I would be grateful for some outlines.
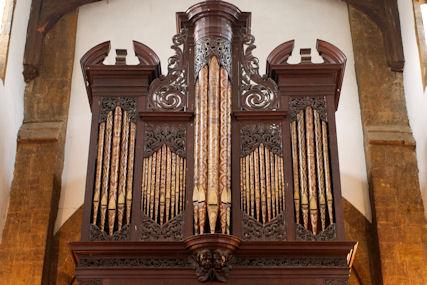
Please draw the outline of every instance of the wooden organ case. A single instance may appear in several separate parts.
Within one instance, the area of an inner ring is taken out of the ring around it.
[[[76,265],[76,278],[80,284],[197,284],[201,282],[240,284],[347,285],[356,242],[345,241],[341,200],[335,119],[346,60],[344,54],[330,43],[318,40],[317,49],[324,62],[320,64],[312,64],[309,49],[301,49],[301,64],[287,64],[293,49],[293,41],[286,42],[274,49],[268,57],[266,75],[260,76],[258,60],[251,52],[255,49],[254,38],[250,32],[251,13],[241,12],[236,6],[220,1],[205,1],[177,14],[177,34],[173,38],[173,56],[169,58],[167,74],[162,76],[159,59],[153,50],[141,43],[133,42],[139,65],[126,65],[126,50],[117,50],[116,65],[103,65],[110,50],[109,41],[94,47],[80,60],[92,113],[92,124],[81,242],[71,243]]]

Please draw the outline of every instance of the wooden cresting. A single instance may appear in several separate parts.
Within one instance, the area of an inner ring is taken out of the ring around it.
[[[185,13],[177,13],[177,33],[173,38],[174,55],[169,59],[167,74],[161,75],[160,60],[150,48],[134,41],[134,51],[139,60],[138,65],[126,65],[126,50],[117,50],[116,65],[103,65],[110,50],[109,41],[94,47],[80,60],[92,112],[92,126],[81,242],[72,244],[77,267],[77,278],[81,284],[161,284],[166,280],[176,279],[178,283],[194,284],[211,281],[229,282],[233,284],[251,284],[266,279],[283,284],[347,284],[355,243],[344,241],[335,122],[335,113],[338,103],[346,59],[342,52],[329,43],[318,40],[317,48],[325,62],[321,64],[312,64],[308,48],[301,50],[301,63],[294,65],[286,63],[293,50],[293,41],[286,42],[272,51],[267,60],[267,75],[260,75],[258,60],[253,54],[255,39],[250,33],[250,13],[241,12],[236,6],[220,1],[206,1],[190,7]],[[152,277],[162,270],[162,278]],[[253,273],[245,273],[249,267]]]

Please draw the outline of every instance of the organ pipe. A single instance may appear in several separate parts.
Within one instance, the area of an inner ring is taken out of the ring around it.
[[[102,122],[99,127],[98,138],[97,158],[96,171],[95,186],[93,200],[93,224],[97,223],[98,212],[100,199],[101,184],[102,174],[102,166],[103,154],[104,144],[105,126],[105,122]]]
[[[113,113],[109,112],[107,116],[105,146],[104,150],[103,171],[102,189],[101,198],[101,215],[100,228],[103,232],[105,225],[106,215],[108,200],[108,191],[109,181],[110,167],[111,145],[112,136],[113,120]]]
[[[206,231],[205,224],[207,220],[210,233],[220,232],[225,234],[230,232],[231,210],[231,184],[230,180],[231,170],[231,88],[226,69],[220,66],[217,57],[212,57],[208,64],[200,70],[196,86],[195,115],[195,145],[194,154],[195,158],[193,199],[194,213],[194,230],[196,234],[202,234]]]
[[[291,122],[290,128],[291,133],[294,196],[295,214],[295,219],[296,223],[301,224],[315,235],[322,231],[326,230],[328,226],[334,223],[332,186],[331,175],[331,168],[329,158],[328,133],[327,121],[323,120],[321,114],[311,106],[307,106],[306,108],[298,112],[296,117],[296,121]],[[302,212],[302,222],[300,214]]]
[[[135,123],[130,120],[129,113],[117,104],[113,111],[109,111],[106,115],[106,120],[99,123],[97,158],[93,202],[93,210],[92,223],[102,231],[106,230],[110,237],[116,232],[122,230],[123,226],[130,224],[132,197],[134,160],[136,129]],[[146,159],[143,164],[147,164]]]

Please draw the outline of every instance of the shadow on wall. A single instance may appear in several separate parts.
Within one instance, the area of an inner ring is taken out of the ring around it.
[[[51,258],[51,263],[49,278],[49,284],[56,285],[69,285],[74,283],[72,283],[74,276],[74,263],[71,251],[68,245],[71,242],[80,241],[80,237],[82,217],[83,208],[81,206],[77,211],[73,213],[69,219],[64,223],[54,236]]]
[[[353,207],[368,220],[368,222],[372,221],[372,216],[370,200],[369,195],[365,195],[365,192],[368,193],[368,182],[363,180],[359,177],[342,172],[341,173],[341,191],[343,196],[346,200],[351,201],[352,207]]]
[[[356,209],[353,205],[344,198],[343,199],[344,218],[346,237],[349,240],[354,240],[358,242],[358,246],[350,280],[350,285],[359,285],[382,284],[380,281],[380,270],[379,265],[380,263],[378,249],[375,236],[374,227],[366,218],[363,214]]]

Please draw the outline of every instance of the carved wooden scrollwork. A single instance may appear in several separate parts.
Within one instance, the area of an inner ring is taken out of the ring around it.
[[[226,250],[218,249],[213,250],[209,249],[203,249],[198,251],[194,257],[196,268],[196,273],[200,282],[215,281],[226,282],[228,274],[231,268],[230,263],[232,256],[230,252]]]
[[[326,101],[325,97],[298,97],[294,98],[291,98],[289,102],[289,106],[290,118],[291,121],[295,121],[297,119],[297,115],[300,111],[305,110],[307,106],[311,106],[312,107],[319,113],[320,117],[321,120],[326,122],[327,120],[327,110]]]
[[[347,262],[346,258],[334,257],[326,257],[304,256],[290,256],[286,257],[264,256],[256,256],[252,257],[246,256],[235,256],[231,262],[232,267],[270,267],[274,268],[299,267],[327,267],[331,266],[336,267],[347,267]]]
[[[81,285],[101,285],[102,283],[103,282],[99,279],[91,279],[87,280],[83,279],[84,280],[79,279],[78,282]]]
[[[207,65],[212,55],[218,58],[220,65],[226,69],[230,77],[232,73],[231,69],[232,53],[231,43],[230,40],[220,37],[206,37],[198,40],[195,45],[195,61],[194,65],[195,75],[196,79],[200,70],[203,66]]]
[[[170,47],[175,51],[175,55],[169,58],[168,65],[168,73],[166,76],[162,76],[153,81],[149,88],[148,103],[148,109],[155,111],[181,111],[186,109],[187,103],[187,71],[186,73],[187,62],[184,57],[187,37],[187,30],[183,28],[181,32],[173,37],[173,45]]]
[[[145,133],[144,156],[146,157],[150,156],[160,148],[164,145],[168,145],[172,152],[184,158],[186,154],[186,147],[185,143],[186,139],[186,132],[185,128],[181,127],[175,127],[163,125],[159,125],[153,126],[147,125],[146,128]]]
[[[132,257],[124,257],[118,258],[112,257],[96,258],[86,257],[80,259],[78,264],[80,268],[116,268],[118,267],[135,268],[191,268],[192,264],[190,258],[183,258],[179,256],[173,255],[175,256],[154,256]]]
[[[270,151],[277,155],[282,156],[282,138],[280,126],[277,124],[264,125],[256,124],[246,126],[241,129],[241,157],[247,156],[257,148],[260,144],[264,144]]]
[[[137,108],[136,98],[130,97],[104,97],[101,101],[101,109],[99,117],[99,121],[102,122],[106,121],[109,112],[114,111],[115,107],[119,106],[123,109],[121,110],[127,111],[128,115],[129,118],[131,122],[136,122],[136,106]]]
[[[310,231],[304,228],[305,227],[297,223],[296,236],[297,240],[308,241],[322,241],[335,240],[336,238],[336,224],[332,224],[328,226],[325,230],[316,235],[315,235]]]
[[[264,225],[259,222],[255,219],[243,212],[243,236],[245,240],[260,240],[258,241],[267,240],[286,240],[287,236],[286,233],[286,229],[284,215],[283,213],[277,216],[276,218]]]
[[[119,231],[115,231],[113,235],[109,235],[104,231],[100,229],[97,225],[91,224],[90,227],[90,240],[93,241],[112,241],[127,240],[129,236],[129,226],[127,225],[123,226]]]
[[[337,279],[333,279],[331,280],[326,280],[325,285],[348,285],[348,281],[346,280]]]
[[[241,107],[245,110],[273,110],[278,109],[278,88],[276,84],[272,79],[267,77],[266,75],[262,76],[259,73],[259,60],[251,52],[257,47],[254,45],[255,37],[248,32],[244,31],[242,42],[243,46],[242,49],[240,67],[240,76],[241,80],[240,85]]]
[[[182,240],[183,236],[182,232],[183,220],[183,212],[164,225],[160,225],[155,222],[150,218],[144,215],[143,214],[143,219],[142,224],[139,228],[139,237],[141,241],[177,241]]]

